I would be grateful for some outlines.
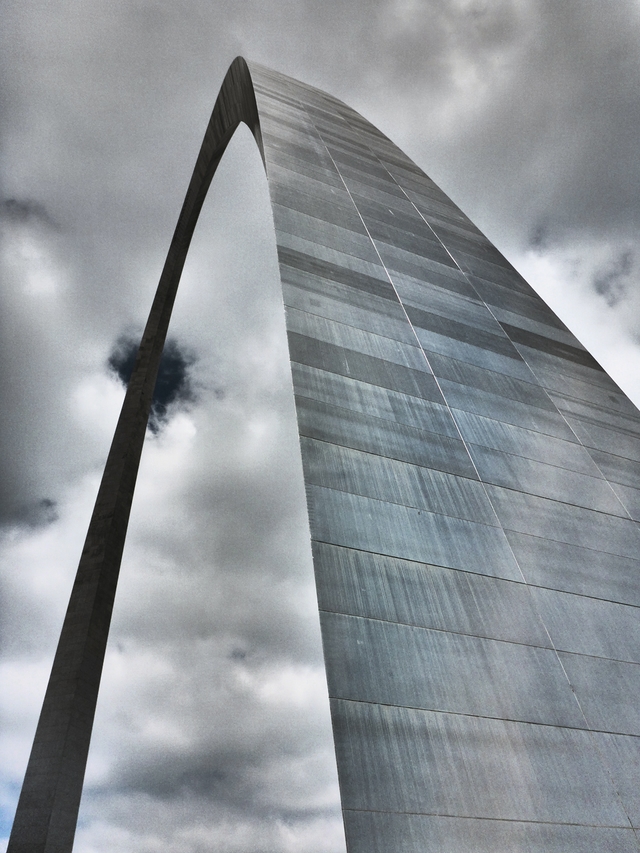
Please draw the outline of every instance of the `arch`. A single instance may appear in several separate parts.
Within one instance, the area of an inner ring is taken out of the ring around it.
[[[259,118],[250,73],[245,61],[239,57],[233,62],[225,78],[211,116],[173,236],[135,362],[103,474],[60,637],[12,829],[8,851],[59,851],[72,849],[97,697],[120,567],[139,464],[159,366],[179,282],[195,227],[213,176],[237,125],[243,120],[252,131],[264,160]]]
[[[618,697],[621,709],[614,713],[594,684],[633,683],[639,657],[627,642],[622,660],[615,647],[624,641],[640,598],[640,533],[628,477],[640,455],[640,416],[590,355],[481,233],[411,160],[355,111],[323,92],[238,58],[228,71],[209,122],[156,293],[106,465],[59,643],[8,848],[10,853],[71,850],[118,572],[158,366],[183,265],[211,179],[237,125],[245,121],[257,141],[268,176],[283,287],[343,807],[349,850],[444,851],[526,849],[638,850],[631,785],[640,732],[632,712],[634,687]]]

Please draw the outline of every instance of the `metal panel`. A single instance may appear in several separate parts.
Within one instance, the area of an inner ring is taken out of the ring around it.
[[[638,413],[637,409],[612,380],[605,386],[601,383],[595,385],[582,379],[552,372],[542,368],[537,368],[536,376],[542,387],[568,395],[576,399],[590,401],[610,407],[612,411],[631,414],[637,417]]]
[[[397,391],[412,396],[434,401],[442,399],[440,391],[433,377],[429,372],[418,370],[342,347],[290,331],[288,335],[290,354],[292,362],[318,368],[333,373],[370,383],[377,386]]]
[[[545,499],[532,495],[487,485],[488,493],[504,528],[612,554],[634,558],[640,554],[640,529],[633,521],[593,511],[569,504]]]
[[[557,412],[547,410],[499,395],[486,390],[439,379],[439,384],[445,398],[452,409],[475,413],[494,420],[531,430],[568,441],[576,441],[576,437],[562,416]]]
[[[412,308],[444,317],[482,329],[496,335],[500,330],[490,312],[477,300],[431,282],[419,281],[395,273],[393,279],[395,288],[402,302],[408,309]],[[408,311],[410,318],[412,312]]]
[[[577,400],[572,397],[554,392],[548,394],[558,409],[564,414],[575,416],[581,420],[595,425],[629,434],[635,437],[640,437],[640,419],[637,412],[629,413],[624,413],[617,411],[617,404],[610,401],[605,404],[592,400],[588,401]]]
[[[309,485],[307,491],[312,538],[324,542],[422,562],[520,581],[521,575],[505,536],[499,528],[472,522],[317,486]]]
[[[452,319],[441,313],[435,313],[408,305],[404,307],[408,317],[413,326],[424,331],[431,331],[449,338],[509,357],[519,362],[521,358],[514,346],[503,332],[497,322],[491,325],[490,316],[485,308],[483,322],[478,322],[466,312],[467,316],[462,315],[457,319]]]
[[[518,343],[516,347],[527,363],[531,365],[533,370],[545,369],[594,384],[606,389],[611,386],[611,380],[601,368],[593,367],[534,348]]]
[[[331,700],[337,751],[346,757],[339,771],[344,808],[350,809],[459,816],[479,816],[494,819],[628,827],[628,820],[616,797],[589,732],[578,729],[536,725],[339,700]]]
[[[450,411],[442,402],[430,401],[401,393],[308,366],[294,363],[292,369],[295,392],[301,396],[310,398],[355,411],[455,438],[459,435]]]
[[[637,846],[633,829],[557,824],[548,824],[424,815],[349,810],[345,812],[345,828],[349,850],[353,853],[387,853],[391,850],[401,850],[405,853],[489,853],[566,853],[571,850],[577,853],[637,853]]]
[[[530,589],[524,584],[370,553],[314,542],[314,563],[318,568],[318,596],[320,609],[472,635],[550,648],[549,637],[533,605]]]
[[[478,346],[433,331],[416,327],[416,333],[421,345],[427,350],[481,367],[525,381],[531,381],[533,377],[529,368],[523,360],[496,352],[483,346]]]
[[[631,735],[640,735],[640,707],[637,700],[640,689],[640,664],[561,652],[559,655],[589,725],[592,729]]]
[[[330,695],[335,698],[464,714],[562,726],[581,727],[585,722],[562,668],[553,650],[364,618],[324,612],[321,619]],[[507,681],[511,688],[507,691],[503,688]]]
[[[613,490],[616,494],[630,516],[636,521],[640,521],[640,490],[615,483],[612,483]]]
[[[408,345],[385,336],[377,335],[369,331],[362,330],[346,324],[329,320],[314,313],[304,312],[290,307],[287,312],[287,326],[290,332],[313,338],[317,340],[416,370],[431,372],[424,354],[416,344]]]
[[[532,332],[562,343],[574,346],[580,346],[579,342],[571,332],[563,328],[558,328],[558,324],[546,322],[507,310],[497,305],[492,305],[491,311],[493,315],[499,322],[508,324],[514,327]]]
[[[559,421],[557,409],[545,391],[535,384],[535,377],[528,373],[525,380],[520,379],[457,359],[429,352],[429,362],[434,374],[440,378],[466,386],[471,390],[483,391],[540,408],[553,413],[554,417]],[[567,429],[567,434],[571,436],[571,440],[576,441],[575,436]]]
[[[478,481],[337,445],[302,437],[301,446],[306,483],[369,497],[388,502],[494,526],[499,523],[482,485]]]
[[[453,415],[464,439],[470,444],[479,445],[563,468],[593,477],[603,477],[602,473],[590,454],[583,446],[577,443],[555,438],[530,429],[523,428],[468,412],[464,412],[456,409]]]
[[[633,487],[640,483],[640,462],[592,448],[588,448],[588,452],[604,475],[613,483],[617,483]]]
[[[640,739],[634,737],[605,734],[594,734],[594,741],[597,747],[606,757],[607,764],[614,779],[621,802],[633,827],[640,828],[640,799],[637,794],[640,789]]]
[[[640,606],[640,590],[637,585],[640,572],[640,559],[619,556],[601,551],[507,530],[506,535],[523,575],[529,583],[554,589]]]
[[[425,467],[460,475],[477,480],[477,474],[464,444],[460,439],[416,428],[361,412],[349,410],[297,395],[296,403],[300,436],[306,436]]]
[[[502,486],[511,489],[627,518],[628,514],[608,482],[597,471],[593,473],[600,476],[589,476],[552,465],[488,448],[470,444],[469,449],[480,476],[484,482]]]
[[[631,662],[640,663],[640,610],[636,607],[580,595],[572,595],[548,589],[532,588],[531,593],[537,609],[555,647],[559,650]]]
[[[640,463],[640,437],[611,428],[607,428],[597,424],[566,414],[565,417],[566,421],[586,447],[604,451],[636,461]]]

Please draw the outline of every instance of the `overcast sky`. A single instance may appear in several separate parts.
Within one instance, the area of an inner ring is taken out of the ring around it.
[[[294,0],[110,0],[0,0],[0,358],[0,567],[2,574],[0,793],[2,835],[7,836],[54,650],[106,453],[124,391],[117,371],[143,325],[212,106],[228,65],[238,53],[326,90],[355,107],[413,157],[514,263],[637,403],[640,399],[640,158],[640,2],[634,0]],[[262,164],[248,130],[239,129],[213,183],[184,274],[171,332],[176,395],[158,415],[145,447],[103,678],[75,853],[339,853],[343,846],[290,386],[272,225]]]

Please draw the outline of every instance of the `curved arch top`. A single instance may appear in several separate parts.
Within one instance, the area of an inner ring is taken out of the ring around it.
[[[179,279],[202,204],[218,164],[239,122],[249,125],[265,163],[275,223],[345,825],[349,853],[488,853],[496,850],[639,851],[634,769],[640,761],[640,724],[635,705],[640,633],[635,615],[640,604],[640,501],[634,479],[640,457],[640,415],[608,376],[515,270],[440,189],[384,135],[343,102],[293,79],[237,58],[224,79],[194,170],[144,333],[104,473],[57,651],[9,846],[9,853],[71,850],[118,572],[155,381]]]

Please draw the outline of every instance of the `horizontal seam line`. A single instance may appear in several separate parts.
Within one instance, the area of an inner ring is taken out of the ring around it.
[[[313,369],[330,375],[337,376],[366,385],[388,391],[393,393],[436,405],[448,410],[445,401],[441,402],[429,398],[416,395],[408,392],[366,381],[360,378],[332,371],[325,368],[309,364],[290,358],[291,365],[297,365]],[[416,370],[416,372],[429,377],[434,378],[433,374],[429,372]]]
[[[387,708],[395,708],[434,714],[446,715],[454,717],[461,717],[501,722],[517,725],[533,726],[550,729],[558,729],[583,732],[587,735],[596,734],[640,738],[640,734],[593,728],[594,727],[575,726],[557,723],[550,723],[506,717],[499,717],[482,714],[474,714],[457,711],[429,708],[419,706],[405,705],[339,696],[329,693],[329,699],[343,702]],[[568,682],[567,686],[571,691],[571,686]]]
[[[368,499],[395,506],[399,506],[449,518],[457,519],[497,529],[507,530],[517,533],[524,532],[517,529],[509,527],[500,517],[497,512],[498,524],[492,524],[463,516],[455,515],[421,506],[415,506],[369,495],[338,488],[334,486],[328,486],[318,482],[313,482],[305,476],[305,480],[308,484],[338,492]],[[477,480],[457,474],[449,474],[450,476],[504,490],[568,507],[595,513],[604,518],[619,519],[633,526],[628,529],[637,529],[638,522],[629,517],[622,516],[609,512],[579,505],[546,496],[542,496],[516,488],[490,482],[481,478]],[[439,473],[448,473],[418,465],[397,460],[403,464],[427,470],[433,470]],[[570,545],[577,544],[547,537],[536,537],[549,541]],[[321,439],[306,437],[312,440],[340,447],[337,443]],[[346,447],[352,450],[381,458],[387,458],[371,452]],[[597,551],[595,553],[609,553],[613,556],[626,556],[615,552]],[[535,534],[528,533],[527,535],[535,536]]]
[[[593,824],[564,821],[553,821],[531,820],[519,818],[507,818],[467,815],[449,814],[438,812],[423,812],[399,810],[371,809],[343,807],[342,811],[356,813],[402,815],[425,817],[436,817],[454,820],[473,821],[477,820],[500,823],[512,823],[549,826],[560,826],[594,828],[621,830],[632,833],[635,827],[625,824]]]
[[[491,524],[462,516],[448,514],[444,512],[425,508],[427,507],[414,506],[374,497],[369,495],[351,492],[331,486],[327,486],[320,483],[311,482],[305,475],[305,484],[309,486],[313,486],[344,494],[362,498],[391,506],[399,506],[411,510],[454,520],[459,520],[471,524],[478,525],[493,530],[503,531],[503,527],[499,522],[495,524]],[[463,477],[471,482],[480,483],[481,481]]]
[[[618,606],[629,607],[640,609],[640,604],[635,604],[615,599],[604,598],[597,596],[550,586],[546,586],[525,580],[519,580],[502,576],[490,575],[458,567],[447,566],[439,563],[431,563],[400,556],[335,543],[312,537],[312,541],[331,547],[354,551],[358,553],[364,553],[412,564],[428,569],[433,568],[456,572],[478,578],[485,578],[491,581],[510,583],[519,585],[523,587],[531,587],[552,592],[557,592],[564,595],[573,595],[595,601],[601,601]],[[623,557],[622,559],[634,560],[633,558]]]
[[[640,666],[640,661],[615,658],[562,648],[558,645],[548,646],[521,641],[470,633],[463,631],[457,631],[450,629],[371,616],[319,607],[319,613],[324,613],[386,624],[395,625],[423,631],[431,631],[435,633],[450,634],[454,636],[462,636],[480,640],[548,651],[555,651],[566,655],[625,664],[632,666]],[[524,588],[528,584],[522,584]]]

